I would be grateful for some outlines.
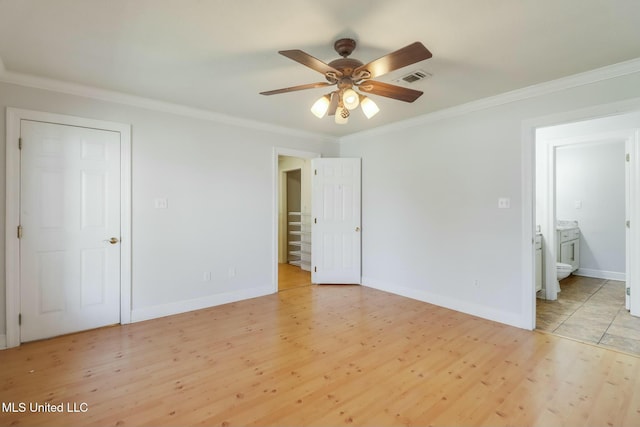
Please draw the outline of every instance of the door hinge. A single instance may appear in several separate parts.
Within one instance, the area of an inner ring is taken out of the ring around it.
[[[317,266],[314,266],[314,272],[317,272]]]
[[[626,227],[629,228],[630,228],[630,220],[627,220],[626,223]]]
[[[19,141],[18,145],[20,151],[22,148],[22,139],[20,136]]]
[[[314,218],[314,223],[317,224],[317,218]]]
[[[630,160],[630,154],[628,153],[626,153],[626,161],[629,162]]]
[[[631,288],[627,287],[626,290],[626,295],[629,296],[630,296],[631,292]]]
[[[23,230],[22,226],[20,224],[17,228],[17,238],[20,239],[22,238]]]
[[[317,175],[317,169],[314,170],[314,175]]]
[[[19,326],[21,325],[22,321],[22,317],[21,313],[19,313],[18,318],[18,322]]]

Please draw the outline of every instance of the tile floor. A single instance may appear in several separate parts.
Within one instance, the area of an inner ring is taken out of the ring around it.
[[[547,331],[559,335],[640,355],[640,318],[631,316],[625,308],[625,282],[591,278],[572,275],[560,282],[561,290],[556,301],[548,301],[537,298],[536,322],[538,330]]]

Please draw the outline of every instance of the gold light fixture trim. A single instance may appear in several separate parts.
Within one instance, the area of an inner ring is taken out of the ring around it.
[[[331,106],[331,100],[332,96],[338,96],[338,105],[335,111],[335,123],[340,124],[346,124],[350,115],[350,111],[356,109],[360,106],[365,116],[370,119],[380,111],[378,106],[374,101],[350,88],[345,89],[341,89],[330,94],[324,95],[315,101],[310,110],[315,116],[321,119],[327,114]]]

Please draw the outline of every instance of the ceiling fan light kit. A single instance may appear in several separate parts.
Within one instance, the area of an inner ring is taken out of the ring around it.
[[[335,124],[346,124],[350,115],[350,110],[354,110],[360,105],[365,116],[369,119],[376,115],[380,110],[373,100],[355,90],[386,97],[406,102],[414,102],[423,92],[378,81],[372,79],[403,67],[431,58],[431,54],[422,43],[416,42],[366,64],[356,59],[348,57],[356,47],[355,39],[338,39],[334,44],[334,48],[342,58],[326,63],[300,50],[291,50],[279,51],[280,54],[323,74],[328,82],[319,82],[263,92],[262,95],[271,95],[301,90],[332,86],[337,87],[334,91],[318,99],[311,107],[311,111],[317,118],[323,118],[326,114],[335,116]]]
[[[368,119],[372,118],[374,116],[379,112],[379,108],[376,103],[369,98],[362,95],[361,94],[362,98],[360,104],[363,112]]]
[[[335,119],[334,119],[336,124],[345,124],[348,122],[348,118],[350,114],[348,109],[344,107],[338,107],[338,108],[335,115]]]
[[[345,90],[342,94],[342,98],[344,106],[349,110],[353,110],[358,107],[359,103],[359,98],[358,94],[352,89],[350,88]]]
[[[320,119],[324,117],[328,110],[330,105],[330,95],[324,95],[315,102],[311,107],[311,111],[314,115]]]

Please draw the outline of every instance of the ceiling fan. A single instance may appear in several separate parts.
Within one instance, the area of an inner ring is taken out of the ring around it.
[[[423,92],[378,81],[372,79],[409,65],[431,58],[432,54],[422,43],[416,42],[365,64],[354,58],[348,57],[356,47],[356,41],[349,38],[338,39],[334,44],[334,48],[341,58],[326,63],[300,50],[285,50],[277,52],[324,75],[327,81],[307,84],[263,92],[259,94],[266,95],[272,95],[302,90],[332,86],[336,86],[335,90],[317,100],[311,108],[312,113],[321,119],[326,114],[335,116],[335,122],[341,124],[347,123],[351,111],[360,105],[367,118],[373,117],[379,110],[376,104],[369,98],[359,93],[355,89],[367,93],[386,97],[406,102],[414,102]]]

